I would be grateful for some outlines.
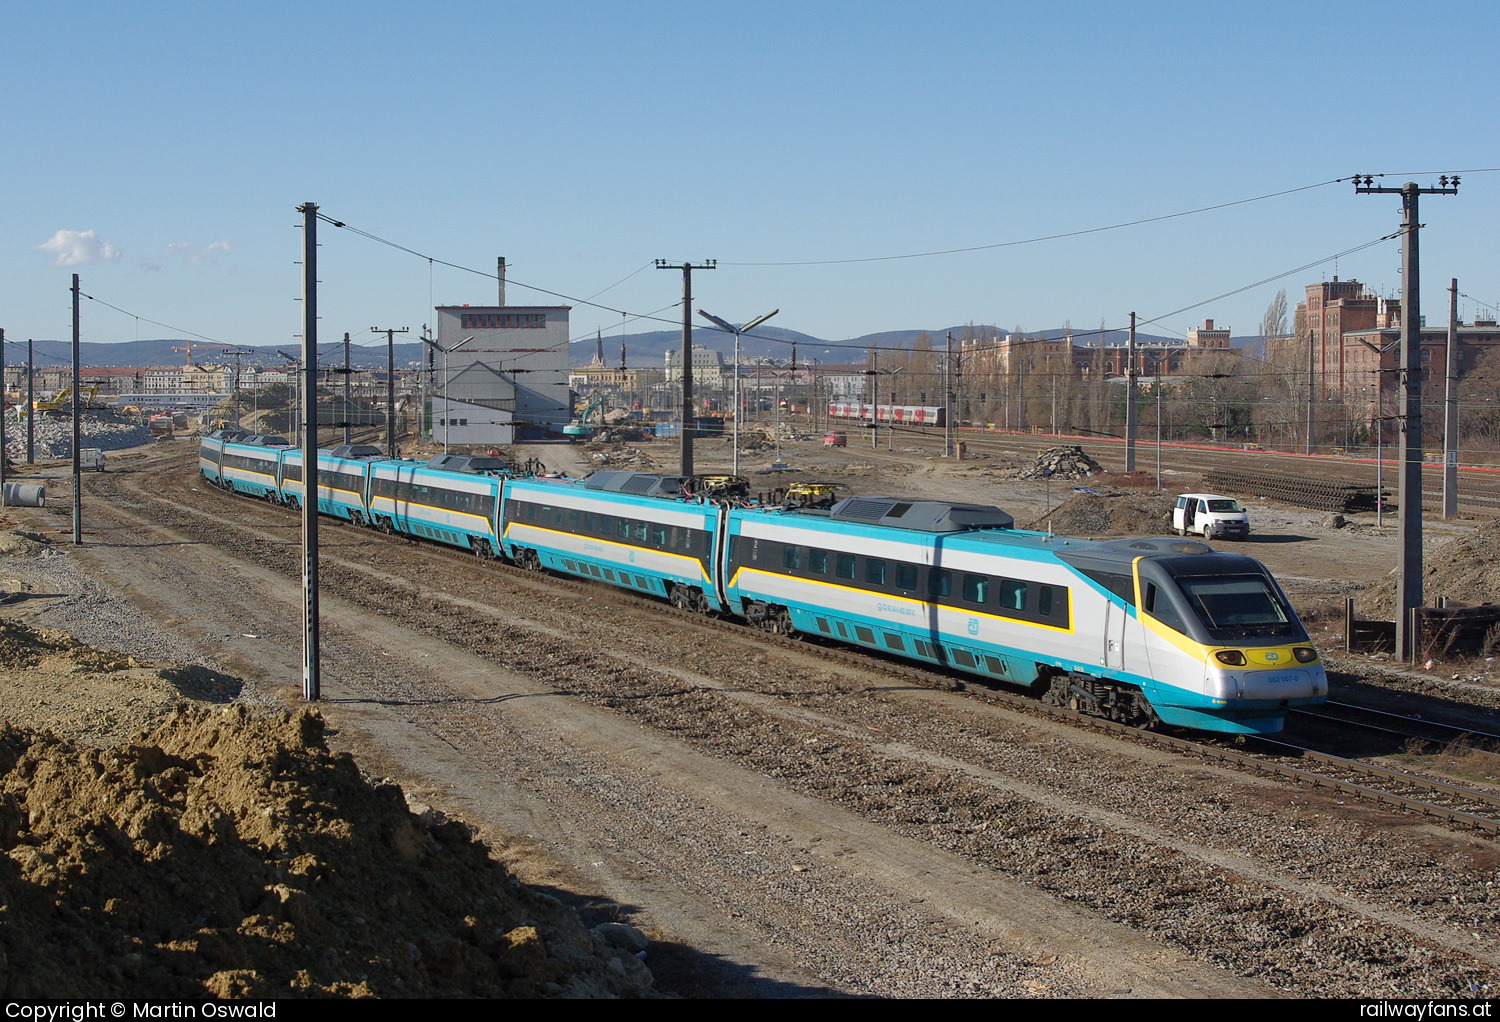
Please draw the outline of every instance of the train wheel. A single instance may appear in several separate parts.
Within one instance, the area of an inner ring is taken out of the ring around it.
[[[539,556],[535,550],[529,549],[521,549],[517,551],[516,560],[519,565],[526,570],[540,572],[542,568]]]
[[[689,611],[693,609],[691,599],[686,588],[681,586],[673,586],[670,595],[670,602],[679,609],[685,611]]]
[[[770,631],[792,638],[797,638],[800,634],[793,623],[789,612],[785,607],[777,608],[772,619]]]

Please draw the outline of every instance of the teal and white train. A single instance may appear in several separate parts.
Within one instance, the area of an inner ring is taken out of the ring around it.
[[[850,497],[824,510],[695,497],[690,478],[630,472],[600,472],[582,480],[506,474],[493,459],[439,458],[428,464],[380,458],[375,448],[319,452],[319,511],[359,523],[425,538],[532,568],[599,581],[666,599],[683,608],[738,618],[768,631],[822,637],[1036,691],[1047,701],[1135,725],[1165,724],[1216,732],[1267,733],[1281,730],[1289,708],[1323,703],[1327,697],[1326,669],[1271,573],[1251,557],[1216,552],[1203,542],[1172,537],[1087,541],[1016,529],[1010,515],[992,506],[892,497]],[[300,506],[301,451],[245,444],[213,434],[203,440],[199,466],[210,483]]]

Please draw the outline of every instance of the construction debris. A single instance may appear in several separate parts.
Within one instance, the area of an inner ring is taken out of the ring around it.
[[[1032,467],[1018,471],[1016,478],[1035,479],[1051,478],[1072,480],[1085,478],[1103,471],[1102,466],[1084,453],[1081,447],[1076,445],[1061,445],[1039,452]]]

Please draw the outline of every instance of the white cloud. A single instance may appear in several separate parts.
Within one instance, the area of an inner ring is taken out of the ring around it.
[[[84,231],[58,230],[48,241],[34,248],[38,250],[54,254],[54,266],[76,266],[109,261],[118,261],[122,255],[121,250],[98,236],[94,230]]]
[[[221,240],[201,246],[188,242],[170,242],[161,257],[163,261],[175,258],[181,259],[184,264],[196,266],[212,261],[216,257],[231,250],[231,243],[226,240]]]

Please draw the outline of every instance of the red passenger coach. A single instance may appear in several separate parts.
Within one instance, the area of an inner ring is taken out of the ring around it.
[[[846,419],[910,425],[936,426],[941,427],[945,425],[945,411],[944,407],[894,405],[882,404],[876,406],[856,403],[833,403],[828,405],[829,419]]]

